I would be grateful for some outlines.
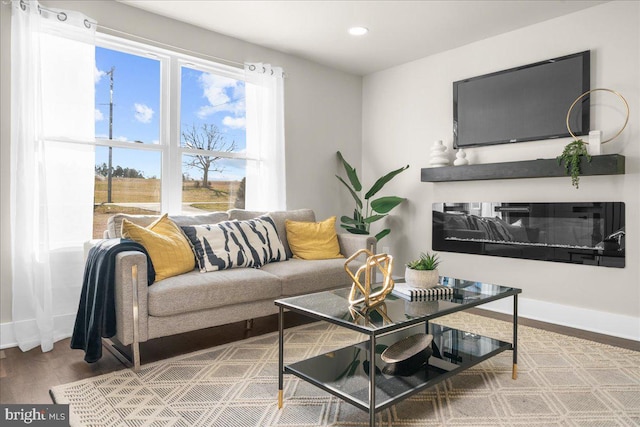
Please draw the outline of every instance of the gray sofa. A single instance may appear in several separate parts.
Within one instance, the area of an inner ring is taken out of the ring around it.
[[[134,369],[138,369],[140,364],[139,343],[157,338],[278,313],[273,301],[279,298],[348,286],[352,283],[344,270],[345,259],[305,260],[291,258],[286,261],[270,263],[259,269],[239,268],[203,273],[196,269],[190,272],[162,280],[147,286],[147,273],[146,258],[143,253],[132,251],[118,254],[116,260],[115,298],[117,330],[116,339],[123,345],[131,344]],[[214,223],[226,220],[241,220],[254,218],[265,213],[234,209],[227,211],[194,216],[169,216],[179,226]],[[286,237],[285,219],[300,221],[316,221],[315,214],[310,208],[290,211],[270,212],[288,256],[292,256]],[[375,252],[375,238],[368,236],[338,233],[338,238],[342,254],[347,257],[365,247]],[[144,226],[148,225],[159,216],[128,215],[118,214],[109,218],[104,238],[121,238],[120,230],[123,218]],[[132,280],[135,272],[136,280]]]

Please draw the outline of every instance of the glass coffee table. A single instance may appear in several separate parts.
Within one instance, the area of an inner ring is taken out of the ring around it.
[[[411,301],[391,294],[379,305],[365,309],[361,306],[350,307],[348,302],[349,288],[321,292],[276,300],[275,304],[279,307],[279,347],[278,408],[283,407],[283,377],[285,373],[292,374],[369,413],[369,426],[375,426],[375,413],[504,351],[513,350],[513,379],[517,379],[517,294],[522,293],[520,289],[441,276],[441,284],[453,288],[451,296],[427,300]],[[346,347],[284,366],[283,318],[284,310],[292,311],[368,335],[369,339]],[[513,297],[513,339],[510,343],[431,323],[433,319],[507,297]],[[433,334],[431,346],[433,353],[426,364],[404,372],[395,371],[381,359],[382,351],[402,339],[417,332]]]

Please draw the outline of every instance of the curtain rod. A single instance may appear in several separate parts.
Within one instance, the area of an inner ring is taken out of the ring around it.
[[[45,11],[54,15],[57,17],[58,21],[63,22],[67,21],[68,17],[67,13],[63,10],[53,9],[43,6],[37,2],[37,9],[39,14],[42,15],[42,11]],[[84,15],[81,16],[85,16],[84,25],[87,29],[91,29],[92,25],[97,26],[97,22],[90,19]],[[24,0],[19,0],[19,6],[21,10],[25,11],[32,5]],[[12,4],[11,0],[7,2],[3,1],[3,4],[8,5]]]
[[[147,42],[148,43],[160,47],[176,50],[193,55],[234,65],[244,68],[245,64],[244,63],[215,56],[169,44],[154,40],[141,36],[102,25],[94,21],[85,18],[85,25],[90,24],[94,24],[99,29],[111,33],[123,35]],[[39,5],[39,10],[44,10],[51,13],[59,14],[59,11],[55,10]],[[24,11],[27,5],[23,0],[20,0],[20,6]],[[2,0],[2,3],[6,5],[11,4],[11,0]],[[66,13],[63,20],[66,20]]]
[[[172,50],[176,50],[193,55],[227,63],[239,66],[243,68],[245,64],[244,63],[215,56],[169,44],[150,39],[145,37],[112,28],[97,23],[97,28],[100,30],[104,30],[107,32],[123,35],[147,42],[158,47],[168,48]]]

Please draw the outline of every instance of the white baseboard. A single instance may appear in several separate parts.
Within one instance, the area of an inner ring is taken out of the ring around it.
[[[636,317],[605,312],[530,299],[518,297],[518,316],[521,317],[569,327],[631,340],[640,341],[640,318]],[[479,306],[478,308],[509,314],[513,313],[513,302],[510,297]]]
[[[76,313],[54,316],[54,342],[70,337],[72,334],[75,321]],[[13,322],[9,322],[5,323],[0,323],[0,349],[4,349],[18,346],[18,345],[14,332]],[[36,322],[35,319],[26,321],[23,322],[31,329],[36,330]]]
[[[17,346],[17,342],[14,335],[13,322],[9,322],[7,323],[0,323],[0,350]]]

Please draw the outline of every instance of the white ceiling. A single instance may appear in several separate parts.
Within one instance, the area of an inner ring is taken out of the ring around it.
[[[417,59],[603,3],[606,1],[561,0],[435,1],[292,1],[249,1],[161,0],[118,0],[123,3],[223,34],[304,58],[358,75],[365,75]],[[353,26],[365,26],[371,31],[363,37],[349,36],[347,29]],[[578,23],[582,28],[587,23]]]

